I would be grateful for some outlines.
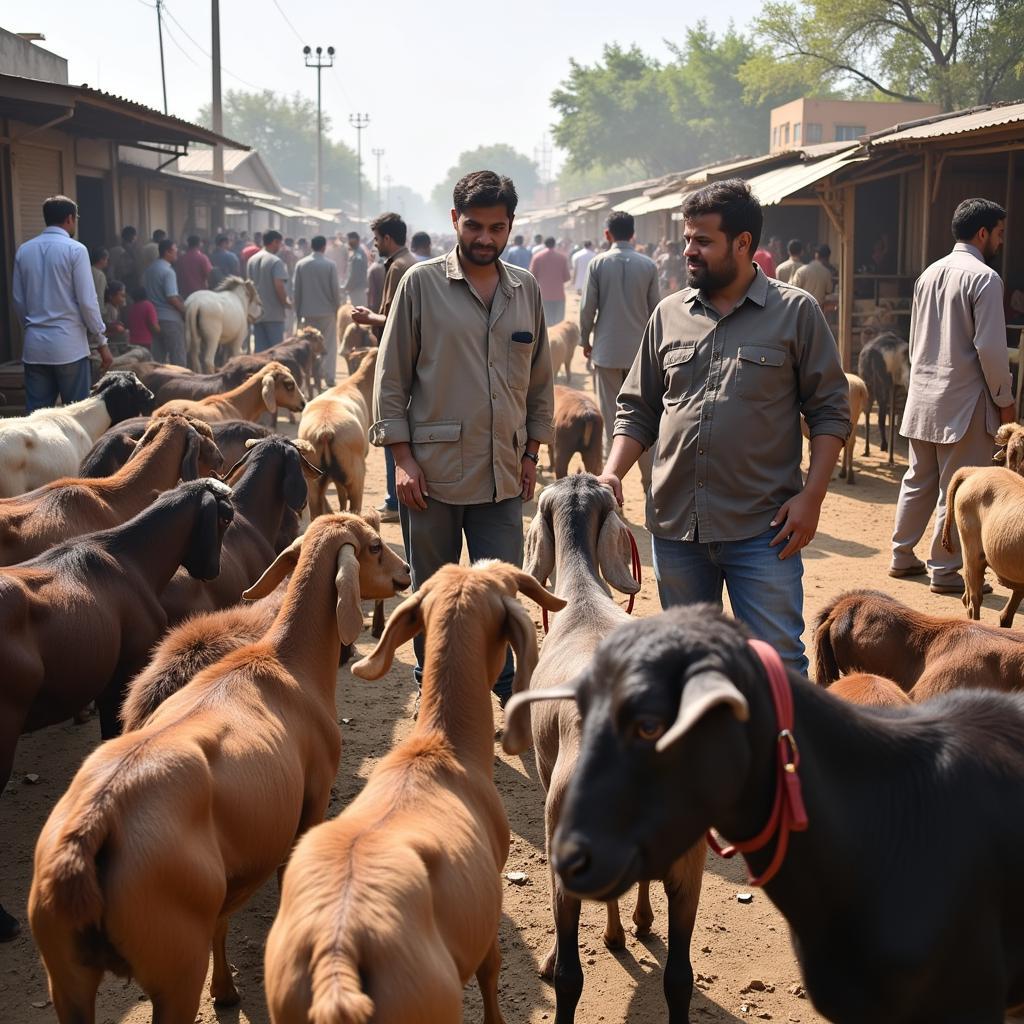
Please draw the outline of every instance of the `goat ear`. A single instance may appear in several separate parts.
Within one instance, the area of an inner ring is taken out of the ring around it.
[[[502,601],[506,611],[506,624],[509,642],[515,654],[516,669],[512,688],[514,694],[527,690],[538,660],[536,636],[536,628],[533,621],[519,602],[514,598],[503,596]]]
[[[355,642],[363,628],[363,617],[360,602],[360,566],[353,543],[346,541],[340,547],[337,560],[337,571],[335,580],[337,593],[336,616],[338,636],[343,645],[350,645]]]
[[[612,509],[606,516],[599,533],[597,548],[598,561],[605,580],[618,591],[631,595],[639,592],[640,586],[632,577],[630,569],[632,552],[629,529],[616,512]]]
[[[514,694],[505,707],[505,723],[502,736],[503,749],[510,755],[521,753],[530,747],[532,740],[532,730],[530,706],[534,701],[561,700],[576,700],[576,690],[572,687],[564,686],[538,689]]]
[[[694,674],[684,682],[676,721],[657,743],[656,748],[659,752],[665,750],[688,732],[709,711],[721,704],[729,705],[738,720],[745,721],[749,718],[749,708],[747,700],[734,684],[721,672],[710,670]]]
[[[295,511],[301,511],[306,505],[308,498],[308,490],[301,462],[301,457],[296,449],[288,445],[285,451],[285,462],[283,488],[283,495],[288,506]]]
[[[995,435],[995,444],[1000,447],[1005,447],[1013,435],[1018,429],[1022,429],[1020,424],[1014,422],[1001,425],[998,429]]]
[[[417,593],[410,596],[393,612],[373,652],[352,666],[352,673],[360,678],[367,680],[375,680],[381,678],[391,667],[397,648],[410,640],[424,629],[421,602],[421,594]]]
[[[546,584],[554,569],[555,554],[554,539],[546,515],[538,508],[525,537],[525,555],[523,567],[528,574],[542,584]]]
[[[276,387],[273,373],[268,373],[262,378],[261,391],[263,401],[268,411],[273,414],[277,412],[277,404],[275,391]]]
[[[381,517],[379,512],[374,507],[360,513],[360,517],[376,532],[379,533],[381,528]]]
[[[1018,431],[1009,440],[1006,450],[1006,466],[1017,474],[1021,471],[1021,467],[1024,462],[1024,434]]]
[[[199,459],[201,440],[199,434],[190,427],[185,450],[180,467],[180,477],[182,481],[191,481],[197,479],[199,472]]]
[[[272,564],[267,568],[260,578],[241,595],[243,600],[254,601],[271,593],[279,584],[285,576],[294,571],[301,553],[303,537],[300,536],[287,548],[279,554]]]
[[[541,606],[549,611],[559,611],[565,607],[567,602],[551,593],[542,586],[534,576],[522,570],[515,570],[518,590]]]

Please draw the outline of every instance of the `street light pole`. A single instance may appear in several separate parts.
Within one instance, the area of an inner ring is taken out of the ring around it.
[[[385,153],[384,148],[373,148],[372,153],[376,159],[376,196],[378,208],[378,212],[383,211],[381,187],[381,158]]]
[[[164,114],[167,115],[168,109],[166,81],[163,40],[162,33],[162,11],[161,6],[162,0],[156,0],[156,8],[158,23],[158,33],[163,101]]]
[[[365,114],[351,114],[349,118],[350,125],[357,130],[357,162],[358,196],[358,219],[361,224],[363,217],[362,169],[361,144],[362,131],[370,124],[370,115]]]
[[[317,72],[317,144],[315,190],[316,196],[316,206],[318,210],[323,208],[322,189],[322,118],[321,77],[323,68],[333,67],[335,50],[333,46],[328,47],[325,55],[322,47],[318,46],[314,51],[308,46],[304,46],[303,51],[305,59],[305,66],[309,68],[315,68]]]
[[[223,135],[222,89],[221,74],[221,53],[219,0],[211,0],[211,18],[212,90],[212,130],[219,136]],[[213,181],[224,182],[223,145],[218,141],[213,150]]]

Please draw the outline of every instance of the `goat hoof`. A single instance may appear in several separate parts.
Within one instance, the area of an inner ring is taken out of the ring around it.
[[[235,1006],[239,1004],[241,1000],[240,994],[236,988],[232,987],[232,989],[222,994],[210,993],[213,997],[214,1006],[218,1008],[226,1008]]]
[[[632,933],[636,938],[641,938],[650,934],[652,929],[653,919],[651,920],[645,920],[635,921]]]
[[[603,936],[603,940],[606,947],[611,950],[616,950],[625,948],[625,933],[621,926],[617,929],[612,931],[606,931]]]
[[[11,941],[17,937],[21,931],[21,925],[16,919],[5,911],[1,904],[0,906],[0,942],[6,942]]]

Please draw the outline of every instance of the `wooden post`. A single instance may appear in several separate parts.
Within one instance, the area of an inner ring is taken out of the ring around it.
[[[855,207],[856,185],[846,185],[843,190],[842,213],[843,228],[841,237],[842,247],[842,258],[840,270],[840,299],[839,306],[840,352],[842,364],[847,371],[853,372],[854,368],[852,359],[853,341],[852,335],[853,325],[854,275],[855,251],[854,247],[855,225]]]
[[[922,271],[928,266],[929,258],[930,231],[932,202],[931,198],[932,160],[931,150],[925,150],[923,165],[922,200],[923,204],[922,217],[922,242],[920,266]]]
[[[1006,189],[1004,206],[1007,216],[1007,224],[1011,224],[1014,188],[1016,171],[1016,151],[1009,151],[1008,158]],[[1002,276],[1005,284],[1009,266],[1009,246],[1004,238],[1002,261]],[[1021,368],[1018,368],[1018,374],[1022,372]]]

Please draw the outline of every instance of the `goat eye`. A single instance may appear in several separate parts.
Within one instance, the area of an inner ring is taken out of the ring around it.
[[[371,554],[379,554],[382,550],[382,542],[376,542],[370,545],[370,550]]]
[[[664,724],[658,720],[654,719],[641,719],[636,723],[634,728],[637,738],[644,742],[653,743],[660,738],[665,731]]]

